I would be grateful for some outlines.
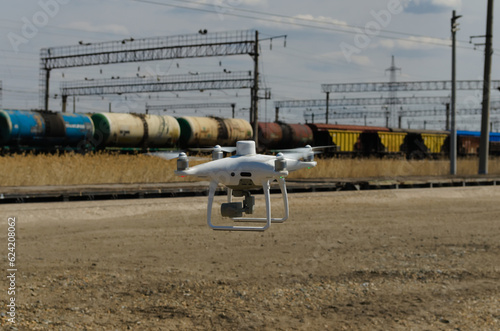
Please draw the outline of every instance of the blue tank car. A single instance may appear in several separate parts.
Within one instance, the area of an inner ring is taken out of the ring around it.
[[[0,147],[7,147],[11,150],[38,151],[75,150],[73,149],[86,150],[89,146],[89,142],[93,135],[94,131],[94,126],[89,116],[84,114],[70,114],[41,111],[0,110]]]
[[[94,128],[93,123],[89,115],[81,114],[77,114],[61,113],[62,118],[64,122],[65,128],[65,133],[66,143],[70,145],[74,145],[78,144],[82,142],[88,142],[93,136],[94,132]]]
[[[89,148],[89,141],[92,137],[94,132],[93,124],[89,116],[82,114],[74,114],[45,111],[39,111],[45,123],[46,130],[42,146],[40,148],[63,151],[74,150],[85,150]]]
[[[13,110],[0,110],[0,145],[6,146],[4,145],[16,146],[24,144],[37,144],[41,142],[45,135],[45,123],[42,116],[38,113],[29,111]]]

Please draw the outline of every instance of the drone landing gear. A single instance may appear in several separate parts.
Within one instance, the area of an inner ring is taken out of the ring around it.
[[[233,190],[229,188],[227,190],[227,203],[223,203],[221,206],[221,212],[222,216],[229,217],[235,221],[240,222],[265,222],[265,225],[261,226],[221,226],[213,225],[211,221],[211,214],[214,197],[218,182],[212,181],[209,188],[209,196],[207,210],[207,222],[210,228],[216,230],[239,231],[263,231],[269,228],[272,223],[282,223],[288,218],[289,214],[288,201],[285,182],[283,178],[278,178],[277,180],[283,197],[284,209],[285,214],[283,218],[272,218],[271,215],[270,188],[270,181],[268,180],[262,182],[263,189],[265,197],[266,209],[266,217],[264,218],[241,217],[243,213],[252,214],[255,201],[248,191],[234,191],[235,196],[245,196],[244,202],[232,202]]]

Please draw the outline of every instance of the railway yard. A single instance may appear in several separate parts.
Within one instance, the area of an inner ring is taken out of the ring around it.
[[[420,71],[405,73],[409,81],[396,81],[399,70],[392,54],[389,82],[367,82],[377,71],[368,70],[376,44],[366,45],[370,61],[352,61],[354,73],[341,78],[339,72],[353,70],[343,44],[339,44],[349,65],[338,66],[337,52],[311,53],[301,57],[315,65],[295,65],[278,53],[264,72],[264,43],[272,50],[272,38],[287,42],[287,34],[268,34],[255,29],[218,32],[209,27],[179,35],[153,37],[148,31],[109,41],[104,33],[96,39],[81,33],[64,47],[42,37],[46,29],[40,29],[40,41],[15,46],[44,48],[20,53],[39,56],[38,106],[34,106],[33,89],[29,83],[17,88],[10,70],[33,69],[31,65],[10,65],[0,84],[0,241],[6,242],[1,265],[7,273],[7,289],[0,298],[0,330],[500,330],[500,121],[493,117],[500,104],[495,98],[500,82],[486,74],[483,80],[455,80],[453,35],[453,80],[432,80],[442,73]],[[340,25],[337,20],[325,20],[323,8],[318,20],[295,14],[289,19],[308,21],[297,26],[325,30],[326,24]],[[385,26],[378,32],[399,34],[396,40],[440,45],[425,36],[389,31]],[[334,78],[334,82],[321,85],[320,99],[303,99],[313,81]],[[255,10],[237,9],[241,4],[222,5],[225,15],[244,10],[240,18],[259,13]],[[251,58],[253,65],[228,59],[228,55]],[[267,100],[274,100],[274,120],[269,116]],[[152,5],[153,1],[133,1],[126,6]],[[481,106],[481,133],[471,116],[479,115]],[[21,17],[41,17],[48,5],[39,4],[43,11]],[[299,72],[308,68],[313,78],[301,77]],[[118,28],[115,24],[95,26],[91,29]],[[417,68],[406,55],[401,57],[408,66]],[[252,224],[234,229],[232,221]],[[47,29],[56,29],[55,13]],[[350,27],[344,22],[332,32]],[[264,221],[264,228],[248,221]],[[322,62],[335,69],[318,68]],[[13,48],[12,31],[6,34]],[[3,107],[2,91],[8,92]],[[220,108],[232,107],[231,115]],[[155,6],[177,6],[158,2]],[[409,58],[423,58],[417,52]]]
[[[258,137],[258,151],[267,153],[282,149],[308,146],[322,146],[323,155],[332,156],[367,157],[398,157],[410,159],[435,159],[449,156],[450,146],[450,131],[404,129],[369,126],[326,124],[296,124],[280,122],[260,122],[252,128],[252,124],[243,119],[233,118],[183,116],[175,118],[169,115],[159,115],[128,113],[109,113],[75,114],[46,111],[0,110],[0,153],[8,155],[14,153],[56,153],[69,152],[86,153],[90,151],[109,151],[125,153],[141,153],[160,150],[174,150],[195,149],[194,154],[202,148],[212,147],[218,144],[225,146],[234,146],[238,140],[249,140],[254,136]],[[480,133],[476,131],[457,131],[457,154],[462,157],[479,156]],[[489,154],[495,156],[500,154],[500,134],[496,132],[489,132]]]
[[[206,196],[159,199],[87,201],[0,205],[0,215],[16,218],[18,276],[16,296],[17,330],[106,329],[182,330],[205,329],[330,329],[334,330],[371,329],[494,330],[500,328],[499,229],[498,223],[500,190],[497,186],[336,192],[296,193],[289,195],[291,219],[262,233],[213,232],[206,226]],[[3,221],[1,236],[3,242],[8,231]],[[2,327],[8,327],[5,313],[0,319]],[[263,196],[257,196],[257,206],[263,206]],[[2,295],[1,305],[8,304]]]

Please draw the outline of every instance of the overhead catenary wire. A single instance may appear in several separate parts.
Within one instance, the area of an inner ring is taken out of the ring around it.
[[[218,13],[217,8],[226,10],[223,15],[238,17],[291,25],[300,26],[308,28],[328,30],[356,34],[365,27],[340,21],[338,22],[319,19],[285,15],[276,13],[271,13],[232,6],[225,6],[221,4],[208,4],[197,1],[181,0],[169,0],[179,2],[183,4],[187,3],[196,6],[202,6],[208,8],[192,7],[179,4],[175,4],[152,0],[130,0],[136,2],[199,11],[213,13]],[[416,43],[431,44],[435,44],[441,46],[451,46],[443,43],[451,43],[450,40],[437,37],[391,30],[385,29],[380,29],[380,32],[416,38],[428,38],[440,41],[436,43],[431,41],[392,37],[393,36],[380,35],[377,37],[391,39],[402,40]],[[58,29],[64,31],[73,31],[80,32],[86,30],[72,27],[63,27],[50,25],[46,25],[45,28]],[[72,36],[48,31],[44,29],[39,31],[39,33],[58,35],[68,37]],[[124,34],[103,31],[99,35],[115,35],[124,36]],[[268,17],[259,17],[241,14],[237,12],[266,16]],[[4,18],[2,22],[5,27],[5,21],[9,21],[13,23],[17,23],[17,21]],[[468,45],[468,41],[462,40],[458,41]],[[461,47],[472,50],[472,47],[459,46]],[[320,24],[326,26],[324,27],[310,24]],[[336,29],[332,27],[339,27],[342,29]],[[283,21],[284,18],[291,21]],[[494,55],[500,56],[499,53]]]
[[[307,21],[311,23],[314,22],[318,24],[328,24],[333,25],[333,22],[326,22],[312,19],[300,18],[284,15],[267,13],[231,7],[223,6],[223,8],[230,9],[233,11],[247,11],[251,13],[255,13],[261,15],[266,15],[271,16],[271,18],[259,17],[232,12],[225,12],[224,15],[270,22],[297,26],[322,30],[353,34],[358,34],[360,27],[354,25],[344,24],[349,29],[343,29],[330,26],[323,26],[297,22],[298,21]],[[399,32],[387,30],[380,30],[381,32],[408,36],[409,38],[405,38],[385,35],[381,33],[375,37],[381,38],[406,41],[407,42],[426,44],[449,47],[452,45],[450,40],[433,37]],[[210,6],[210,8],[202,8],[162,2],[155,0],[131,0],[133,1],[155,5],[199,11],[213,13],[218,13],[214,6],[197,2],[187,1],[182,1],[182,3],[190,3],[195,5]],[[436,40],[436,41],[418,39],[410,39],[412,38],[428,38]],[[472,50],[472,47],[464,46],[458,46],[458,47]],[[282,21],[283,18],[289,19],[293,21]]]

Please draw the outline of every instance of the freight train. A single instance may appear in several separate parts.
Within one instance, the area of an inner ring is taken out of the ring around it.
[[[405,157],[409,159],[440,158],[449,155],[450,137],[450,131],[401,129],[392,129],[384,127],[349,125],[327,124],[299,124],[275,123],[265,123],[261,122],[258,126],[259,130],[259,144],[262,149],[274,149],[300,147],[309,144],[313,146],[324,146],[324,156],[377,157]],[[460,157],[479,155],[479,146],[480,132],[468,131],[457,131],[457,152]],[[491,155],[500,155],[500,133],[490,133],[489,151]]]
[[[259,137],[270,146],[275,147],[291,143],[295,144],[299,139],[302,145],[307,144],[318,146],[328,146],[325,150],[327,155],[344,156],[360,156],[364,157],[373,156],[381,157],[388,156],[405,156],[409,158],[416,158],[435,157],[446,154],[446,145],[449,133],[445,131],[428,131],[393,129],[383,127],[348,125],[324,124],[289,125],[284,123],[259,123]],[[282,136],[279,131],[280,126],[282,130]],[[283,141],[279,142],[281,136]]]
[[[37,152],[109,150],[135,152],[168,149],[211,147],[215,145],[232,146],[239,140],[251,139],[253,135],[252,126],[246,120],[209,117],[182,117],[176,118],[166,115],[111,113],[75,114],[40,111],[8,110],[0,110],[0,151],[4,153],[23,151],[32,151]],[[259,148],[260,152],[273,152],[280,149],[299,147],[307,145],[324,146],[324,156],[351,156],[404,157],[412,159],[433,158],[445,156],[449,153],[449,131],[391,129],[383,127],[327,124],[291,124],[280,122],[260,122],[258,126]],[[459,156],[477,155],[479,148],[479,132],[457,131],[457,150]],[[490,133],[490,154],[500,155],[500,133]]]
[[[112,113],[77,114],[59,113],[42,111],[0,110],[0,149],[4,152],[16,152],[29,151],[38,152],[75,151],[82,152],[93,150],[146,151],[165,149],[213,146],[217,144],[228,145],[235,145],[238,140],[252,139],[253,133],[252,127],[247,121],[240,119],[226,119],[211,117],[191,117],[187,116],[178,118],[166,115],[156,115]]]

